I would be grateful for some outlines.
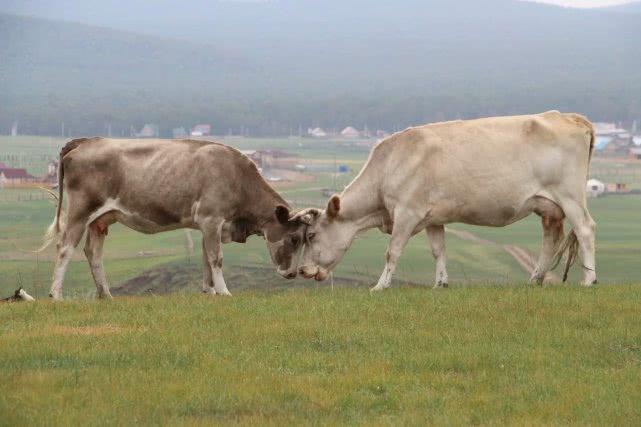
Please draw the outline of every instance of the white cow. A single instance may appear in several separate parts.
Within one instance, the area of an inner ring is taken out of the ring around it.
[[[548,270],[555,267],[564,252],[569,252],[565,275],[579,251],[583,269],[582,284],[589,286],[596,282],[595,263],[595,224],[586,207],[586,183],[594,139],[592,124],[582,116],[551,111],[543,114],[439,123],[411,128],[396,134],[378,144],[373,150],[364,168],[345,190],[329,200],[326,210],[306,209],[297,215],[309,224],[306,245],[300,271],[305,277],[323,280],[340,261],[358,233],[376,227],[391,235],[386,257],[386,265],[374,290],[389,288],[399,255],[411,236],[426,230],[436,262],[436,287],[446,287],[448,282],[445,251],[444,225],[455,222],[485,226],[502,227],[520,220],[534,212],[542,217],[543,244],[537,267],[530,280],[541,285]],[[564,240],[563,220],[566,216],[573,229]]]

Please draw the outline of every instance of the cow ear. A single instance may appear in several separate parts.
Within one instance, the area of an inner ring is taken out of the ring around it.
[[[275,213],[276,217],[280,223],[284,225],[288,223],[289,219],[289,214],[290,216],[289,210],[286,206],[280,205],[279,204],[276,208]]]
[[[330,199],[328,203],[327,210],[327,214],[329,218],[335,218],[338,216],[340,208],[340,199],[338,195],[333,195]]]

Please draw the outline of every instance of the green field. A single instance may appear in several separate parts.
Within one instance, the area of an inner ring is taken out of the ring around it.
[[[200,236],[194,232],[195,253],[189,253],[183,231],[146,236],[117,225],[111,227],[106,243],[106,272],[118,298],[108,302],[91,300],[96,289],[79,246],[65,280],[65,303],[47,302],[54,251],[32,254],[55,211],[52,202],[38,199],[38,189],[0,189],[0,296],[7,296],[20,284],[40,301],[34,304],[0,304],[0,425],[182,425],[245,424],[290,425],[561,424],[636,425],[641,417],[641,328],[639,317],[641,271],[638,267],[641,196],[613,196],[590,200],[590,209],[597,223],[597,269],[601,285],[587,289],[575,284],[527,287],[528,275],[501,246],[512,243],[537,254],[542,233],[536,216],[501,229],[453,225],[452,230],[468,231],[495,244],[481,244],[447,234],[450,290],[431,291],[434,267],[425,234],[413,238],[402,255],[393,288],[379,295],[367,292],[382,270],[387,237],[374,229],[358,239],[336,272],[335,287],[313,281],[280,279],[272,267],[263,241],[255,236],[246,245],[225,245],[225,274],[234,298],[210,298],[198,294],[201,278]],[[367,150],[335,146],[333,142],[290,140],[233,140],[228,141],[242,148],[277,148],[298,153],[302,159],[348,163],[354,170],[339,178],[339,186],[349,182],[366,158]],[[63,140],[0,139],[0,153],[32,152],[34,170],[44,167],[48,150]],[[282,195],[298,203],[324,203],[319,191],[334,184],[330,174],[318,173],[314,182],[285,185]],[[579,272],[576,266],[570,279],[576,281]]]
[[[0,425],[209,425],[216,424],[303,425],[423,425],[427,424],[600,425],[634,425],[641,419],[641,323],[639,319],[640,286],[624,285],[586,289],[574,286],[546,288],[524,287],[459,287],[438,293],[417,288],[397,288],[376,296],[359,289],[286,290],[279,292],[247,291],[233,298],[211,298],[195,295],[117,299],[111,302],[95,301],[46,302],[0,306],[0,357],[3,372],[0,384]]]
[[[39,255],[29,252],[39,246],[41,236],[54,215],[54,206],[47,200],[19,201],[42,195],[39,189],[0,189],[0,295],[5,295],[21,284],[37,297],[47,296],[52,267],[53,249]],[[150,236],[141,235],[118,225],[111,227],[106,244],[106,272],[113,287],[147,271],[163,268],[188,270],[188,275],[178,275],[170,290],[196,291],[200,285],[200,247],[198,233],[194,233],[196,253],[187,254],[184,234],[179,231]],[[641,271],[638,267],[638,253],[641,231],[638,222],[641,203],[641,196],[612,196],[590,200],[590,209],[597,223],[597,267],[600,282],[606,284],[641,283]],[[528,275],[498,244],[490,246],[462,240],[452,235],[447,235],[450,281],[452,286],[526,282]],[[255,236],[245,245],[225,245],[225,270],[234,276],[228,282],[231,291],[256,287],[267,289],[291,286],[302,287],[326,286],[302,280],[291,282],[280,279],[272,270],[264,242]],[[303,161],[334,161],[349,164],[353,171],[338,178],[338,185],[345,185],[357,173],[368,154],[364,147],[346,147],[340,142],[292,139],[264,140],[234,138],[224,141],[240,148],[277,148],[298,154]],[[383,267],[384,252],[389,237],[373,229],[357,240],[337,270],[336,286],[368,286],[375,282]],[[541,241],[541,230],[536,216],[532,216],[507,228],[492,228],[452,225],[453,229],[469,231],[482,238],[502,244],[520,245],[536,255]],[[425,235],[418,235],[412,239],[401,258],[395,282],[431,285],[434,265]],[[46,163],[46,153],[58,150],[64,139],[22,137],[14,138],[0,138],[0,152],[6,155],[29,152]],[[95,289],[80,246],[69,269],[65,286],[66,296],[90,297]],[[318,189],[330,187],[334,180],[329,174],[316,174],[314,182],[289,185],[282,190],[284,197],[301,205],[325,202]],[[571,278],[576,281],[579,272],[576,267]],[[339,279],[353,279],[347,283]]]

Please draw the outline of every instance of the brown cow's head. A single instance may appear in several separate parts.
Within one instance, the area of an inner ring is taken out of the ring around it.
[[[266,239],[272,262],[277,265],[277,270],[280,275],[288,279],[292,279],[297,276],[299,260],[304,241],[305,230],[307,226],[301,219],[294,216],[290,217],[290,209],[281,205],[276,207],[274,214],[274,219],[268,222],[263,231]]]

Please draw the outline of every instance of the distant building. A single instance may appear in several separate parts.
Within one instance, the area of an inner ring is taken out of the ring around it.
[[[180,127],[172,129],[172,135],[174,139],[182,139],[188,137],[188,136],[187,132],[184,127]]]
[[[327,137],[327,133],[321,128],[319,127],[315,127],[317,128],[309,128],[308,131],[308,135],[309,135],[316,138],[323,138]]]
[[[605,150],[610,143],[614,140],[614,136],[599,135],[595,137],[595,143],[594,145],[596,150],[600,151]]]
[[[43,182],[47,183],[56,184],[57,184],[58,180],[58,176],[59,162],[55,160],[50,160],[47,165],[47,172],[45,176],[43,178]]]
[[[145,124],[141,131],[135,135],[139,138],[153,138],[158,137],[159,133],[159,129],[157,125],[155,124]]]
[[[211,135],[212,128],[210,124],[196,124],[192,129],[190,135],[196,137],[208,136]]]
[[[381,140],[386,138],[390,136],[390,135],[387,131],[381,130],[377,130],[376,133],[376,137]]]
[[[604,193],[606,188],[604,183],[598,180],[594,179],[591,179],[587,181],[587,188],[586,188],[588,196],[594,197],[598,197]]]
[[[351,139],[360,138],[361,134],[358,130],[351,126],[348,126],[340,132],[341,137]]]
[[[16,168],[0,168],[0,187],[11,186],[32,182],[36,181],[35,177],[27,173],[26,169]]]
[[[606,192],[611,193],[623,193],[628,192],[627,184],[623,183],[608,183],[606,187]]]
[[[629,137],[629,132],[626,130],[617,126],[615,123],[595,122],[593,124],[596,135],[611,136],[620,136],[623,134],[628,134]]]

